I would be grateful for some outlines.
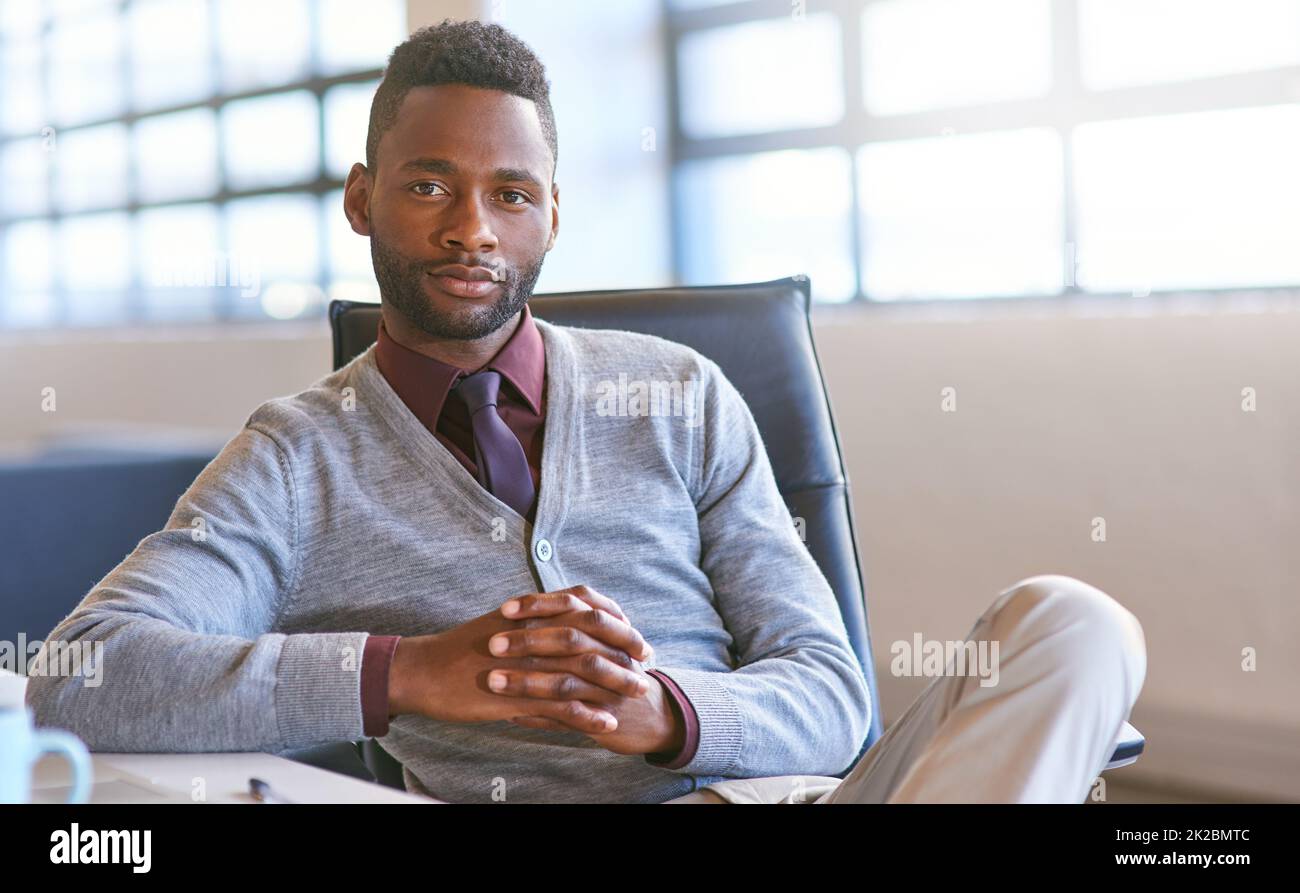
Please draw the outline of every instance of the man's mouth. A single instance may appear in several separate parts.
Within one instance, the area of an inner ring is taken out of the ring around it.
[[[500,281],[505,278],[496,270],[481,266],[469,267],[458,265],[447,265],[433,270],[430,274],[438,287],[445,292],[454,296],[468,298],[480,298],[495,293],[500,287]]]

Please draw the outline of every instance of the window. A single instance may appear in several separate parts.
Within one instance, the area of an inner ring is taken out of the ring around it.
[[[1292,0],[1081,0],[1079,24],[1082,81],[1089,89],[1102,90],[1139,85],[1178,81],[1300,64],[1300,4]]]
[[[778,0],[668,0],[669,32],[674,55],[676,265],[685,284],[745,281],[807,273],[818,301],[1044,296],[1300,287],[1300,99],[1300,0],[829,0],[816,4]]]
[[[724,29],[706,29],[684,35],[679,50],[683,70],[692,72],[691,89],[682,95],[682,130],[696,138],[833,124],[843,115],[843,95],[841,83],[840,40],[835,17],[821,13],[799,23],[781,19],[746,23]]]
[[[927,297],[962,297],[972,294],[1039,295],[1059,289],[1062,269],[1062,180],[1060,139],[1050,127],[869,143],[859,151],[859,205],[862,209],[862,246],[864,290],[876,299],[887,300]]]
[[[886,115],[1042,96],[1051,88],[1051,21],[1049,0],[899,0],[867,3],[862,12],[862,91],[868,113]]]
[[[369,105],[390,51],[406,37],[406,4],[400,0],[367,2],[362,15],[352,0],[55,0],[47,3],[0,0],[0,161],[8,179],[0,195],[0,327],[281,319],[319,313],[329,296],[378,300],[366,240],[349,229],[342,212],[341,187],[352,162],[363,160]]]
[[[1077,127],[1074,138],[1079,243],[1089,252],[1080,258],[1079,276],[1083,287],[1103,291],[1137,290],[1146,291],[1294,284],[1300,281],[1300,233],[1296,221],[1300,200],[1300,178],[1293,174],[1300,158],[1300,104],[1091,123]]]
[[[836,147],[811,150],[791,150],[694,161],[683,165],[676,183],[683,200],[697,210],[682,221],[683,268],[686,276],[694,282],[716,282],[783,277],[791,270],[807,270],[819,287],[823,299],[848,300],[855,291],[851,238],[850,162],[846,153]]]

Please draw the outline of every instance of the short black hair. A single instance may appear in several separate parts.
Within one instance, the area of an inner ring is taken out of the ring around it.
[[[536,105],[543,133],[551,152],[554,166],[558,159],[558,145],[554,115],[550,100],[550,87],[543,64],[526,44],[500,25],[473,20],[459,21],[445,19],[440,23],[419,29],[392,51],[383,79],[372,101],[366,147],[366,165],[374,173],[378,145],[383,134],[394,126],[399,107],[409,90],[415,87],[456,84],[499,90],[533,101]]]

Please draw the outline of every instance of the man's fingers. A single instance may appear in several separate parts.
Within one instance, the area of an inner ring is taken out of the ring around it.
[[[635,659],[649,660],[652,654],[649,644],[636,629],[626,622],[601,611],[590,611],[578,615],[572,619],[572,623],[592,637],[626,653]]]
[[[581,585],[571,588],[571,592],[580,599],[599,609],[607,611],[630,625],[630,622],[618,604],[612,599],[585,585]]]
[[[644,697],[650,690],[650,681],[640,666],[630,669],[625,666],[626,655],[620,655],[621,661],[611,660],[604,655],[592,652],[566,657],[545,657],[531,656],[515,659],[505,659],[493,670],[516,674],[525,673],[567,673],[584,680],[609,693],[626,697]]]
[[[623,665],[631,665],[639,656],[648,659],[648,646],[636,631],[610,616],[600,612],[590,611],[566,618],[565,625],[525,627],[521,629],[502,631],[491,636],[488,642],[489,651],[496,657],[571,656],[587,652],[597,653]]]
[[[502,615],[510,619],[521,620],[536,617],[548,617],[575,611],[591,610],[591,606],[567,590],[548,593],[533,593],[515,597],[504,602],[501,607]]]
[[[607,711],[598,709],[577,700],[563,701],[535,700],[532,714],[556,721],[570,729],[588,734],[597,734],[614,731],[618,725],[617,720],[613,714]]]
[[[594,701],[603,701],[613,697],[643,697],[649,692],[649,680],[643,675],[621,668],[599,655],[588,653],[571,658],[533,658],[530,666],[526,668],[512,666],[492,669],[487,678],[488,686],[495,692],[508,695],[558,699],[576,698]]]
[[[625,623],[631,623],[615,601],[584,585],[580,585],[546,593],[533,593],[510,599],[502,605],[503,616],[513,619],[541,616],[552,616],[569,611],[593,608],[606,611]]]
[[[618,722],[612,710],[598,703],[589,703],[582,700],[554,700],[541,698],[507,697],[501,699],[499,716],[540,716],[559,722],[571,730],[587,734],[601,734],[618,728]]]
[[[511,722],[523,726],[535,728],[564,731],[573,731],[570,728],[559,722],[542,717],[528,716],[519,716],[511,719]]]
[[[497,669],[491,671],[487,677],[488,687],[496,693],[507,696],[559,700],[583,700],[596,704],[611,702],[620,696],[570,673],[525,672]]]

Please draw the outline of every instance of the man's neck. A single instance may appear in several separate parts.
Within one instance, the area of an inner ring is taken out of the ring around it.
[[[479,339],[469,340],[434,337],[412,325],[404,316],[384,303],[381,307],[381,316],[388,335],[400,345],[423,355],[471,372],[477,371],[494,357],[511,337],[522,319],[522,310],[495,331]]]

